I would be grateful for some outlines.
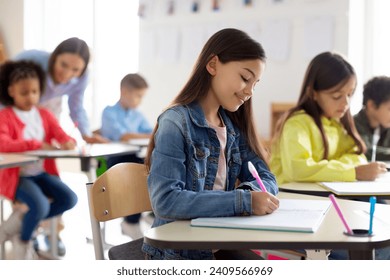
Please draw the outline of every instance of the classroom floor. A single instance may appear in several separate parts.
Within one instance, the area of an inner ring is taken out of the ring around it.
[[[58,166],[61,171],[60,175],[62,179],[78,196],[78,203],[74,208],[64,213],[63,218],[65,228],[61,233],[61,237],[66,247],[66,255],[59,259],[68,260],[94,260],[95,257],[92,243],[87,242],[87,238],[92,237],[89,215],[87,195],[86,189],[87,177],[84,173],[80,172],[80,165],[78,159],[65,159],[57,161]],[[123,219],[117,219],[106,223],[106,243],[115,245],[130,241],[131,238],[122,234],[120,224]],[[6,242],[6,257],[7,259],[12,257],[12,250],[10,242]],[[8,217],[11,210],[9,203],[5,202],[5,217]],[[40,236],[38,239],[44,249],[44,244],[43,240]],[[145,223],[142,223],[142,228],[145,229],[149,226]]]

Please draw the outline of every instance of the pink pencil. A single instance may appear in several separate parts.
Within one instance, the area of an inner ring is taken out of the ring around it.
[[[248,168],[253,177],[255,178],[260,187],[263,192],[267,192],[267,190],[264,185],[258,174],[258,173],[253,164],[249,161],[248,164]]]
[[[335,208],[336,211],[345,227],[348,233],[352,235],[353,233],[349,226],[348,225],[342,213],[336,200],[334,195],[332,194],[330,194],[329,197],[332,203]]]

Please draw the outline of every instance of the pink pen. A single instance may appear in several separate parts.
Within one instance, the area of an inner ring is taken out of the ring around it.
[[[260,187],[263,192],[267,192],[267,190],[264,185],[257,172],[257,171],[252,163],[249,160],[248,164],[248,168],[253,177],[255,178]]]
[[[345,227],[347,231],[347,233],[353,235],[353,233],[349,226],[348,225],[342,213],[336,200],[334,195],[332,194],[330,194],[329,197],[336,211]]]

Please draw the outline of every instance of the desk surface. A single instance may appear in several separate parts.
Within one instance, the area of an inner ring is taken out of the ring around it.
[[[344,234],[344,227],[336,212],[332,206],[328,212],[319,229],[314,233],[286,232],[276,231],[212,228],[192,227],[189,221],[177,221],[146,231],[143,238],[145,242],[156,247],[176,249],[303,249],[344,249],[361,253],[368,258],[373,249],[390,246],[390,205],[377,205],[375,213],[374,224],[374,235],[371,237],[351,237]],[[369,221],[369,203],[344,200],[339,200],[340,206],[351,229],[368,229]],[[287,193],[281,193],[277,196],[284,198],[307,199],[326,199],[319,197]]]
[[[320,185],[320,183],[312,182],[290,182],[292,183],[287,183],[279,186],[280,191],[295,193],[311,195],[322,196],[329,196],[332,192],[332,191]],[[389,192],[390,194],[390,172],[385,173],[387,174],[381,176],[374,181],[380,183],[384,182],[389,184],[388,192],[386,187],[386,193],[383,192],[379,193],[374,192],[369,194],[358,194],[360,193],[352,194],[347,194],[339,195],[335,193],[336,196],[347,198],[356,198],[357,196],[362,197],[368,197],[372,195],[381,196],[382,198],[386,198],[390,197]],[[368,181],[367,184],[368,185],[372,182]]]
[[[24,155],[28,155],[35,156],[42,158],[94,158],[102,156],[119,155],[139,152],[140,148],[139,147],[122,143],[107,143],[105,144],[89,144],[80,150],[36,150],[23,153]]]
[[[28,164],[38,161],[37,157],[21,155],[20,154],[8,153],[0,153],[0,168],[8,168],[25,165]]]
[[[148,138],[140,138],[136,139],[132,139],[127,142],[127,144],[136,146],[141,147],[147,147],[149,145],[150,139]]]

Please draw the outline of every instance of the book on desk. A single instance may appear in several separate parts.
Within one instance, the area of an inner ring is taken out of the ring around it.
[[[208,227],[233,228],[247,229],[264,230],[306,232],[313,233],[319,228],[331,204],[330,200],[317,200],[295,199],[280,199],[280,207],[271,214],[260,216],[244,216],[205,218],[197,218],[191,220],[191,226]]]
[[[365,196],[370,195],[368,196],[375,195],[390,195],[390,172],[388,172],[380,176],[374,181],[365,181],[343,182],[323,182],[319,183],[320,186],[328,190],[337,195],[343,196],[344,195]]]
[[[376,181],[359,181],[355,182],[324,182],[320,183],[321,186],[335,194],[340,196],[347,195],[363,196],[372,195],[390,195],[390,182]]]

